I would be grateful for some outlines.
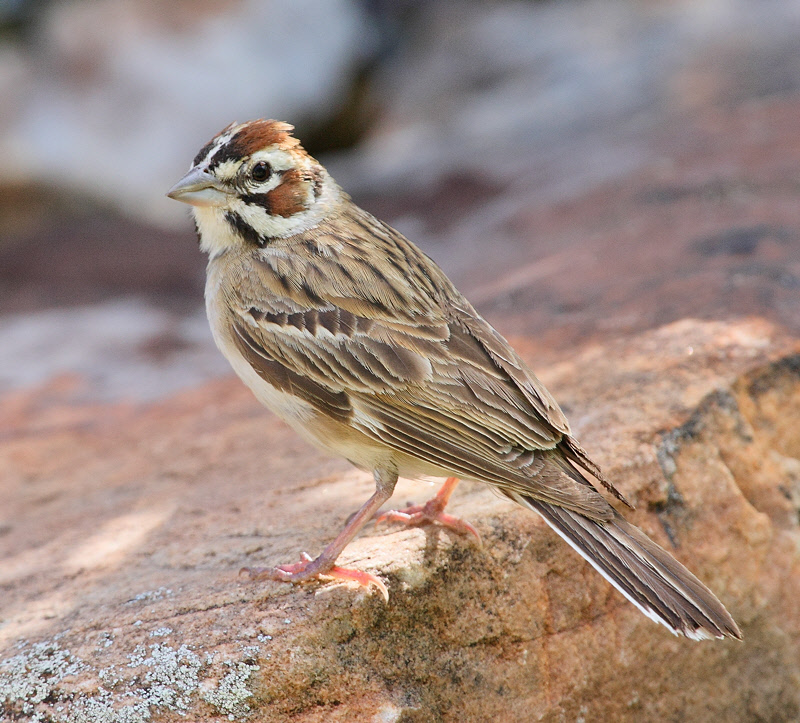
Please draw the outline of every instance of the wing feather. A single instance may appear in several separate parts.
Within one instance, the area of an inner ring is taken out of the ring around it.
[[[608,519],[612,509],[574,465],[600,473],[569,435],[569,427],[559,406],[512,348],[466,301],[437,266],[397,233],[382,225],[370,244],[385,244],[375,251],[357,238],[317,237],[318,254],[295,254],[292,269],[286,263],[292,249],[265,249],[248,271],[247,283],[240,284],[231,303],[238,312],[234,342],[261,377],[292,389],[323,414],[345,421],[369,438],[401,454],[423,461],[430,467],[498,486],[599,519]],[[277,277],[291,273],[291,280]]]

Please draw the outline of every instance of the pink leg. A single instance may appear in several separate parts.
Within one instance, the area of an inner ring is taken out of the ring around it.
[[[382,513],[376,520],[376,524],[385,521],[399,522],[411,526],[420,526],[436,522],[461,534],[473,535],[477,540],[478,544],[482,545],[481,537],[477,531],[472,525],[465,521],[445,513],[444,510],[459,481],[456,477],[449,477],[434,497],[424,504],[410,506],[403,510],[393,510]]]
[[[364,525],[392,495],[398,475],[375,472],[376,491],[350,520],[339,534],[323,551],[318,557],[313,559],[307,553],[302,553],[300,562],[278,566],[274,568],[242,568],[241,573],[246,574],[253,580],[272,580],[300,584],[320,578],[330,578],[354,581],[365,587],[375,586],[388,602],[388,592],[383,582],[375,576],[368,573],[339,567],[335,565],[336,560],[346,546],[358,533]]]

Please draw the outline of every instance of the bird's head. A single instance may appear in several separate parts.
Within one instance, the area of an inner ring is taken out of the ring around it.
[[[231,124],[208,142],[196,156],[189,171],[167,194],[171,198],[192,205],[203,250],[215,256],[241,244],[265,247],[273,239],[294,235],[312,228],[322,220],[340,198],[340,191],[323,167],[305,151],[291,134],[293,127],[283,122],[271,120],[257,120],[239,124]]]

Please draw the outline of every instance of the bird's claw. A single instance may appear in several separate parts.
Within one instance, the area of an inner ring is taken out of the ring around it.
[[[321,579],[341,580],[355,583],[367,589],[375,587],[387,603],[389,599],[388,589],[381,579],[370,573],[332,565],[326,569],[325,565],[315,565],[316,560],[303,551],[300,562],[281,565],[274,567],[255,568],[245,567],[240,570],[240,575],[247,575],[250,580],[270,580],[295,584],[302,584]]]
[[[482,540],[477,530],[468,522],[444,512],[438,502],[436,497],[422,505],[412,505],[403,510],[389,510],[379,515],[375,520],[376,524],[387,522],[397,522],[409,526],[421,526],[436,523],[459,534],[473,536],[479,547],[482,547]]]

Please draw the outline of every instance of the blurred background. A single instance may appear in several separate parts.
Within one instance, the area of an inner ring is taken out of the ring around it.
[[[526,340],[528,355],[546,364],[603,336],[631,334],[688,316],[715,318],[758,315],[794,332],[800,331],[800,175],[800,2],[792,0],[293,0],[0,0],[0,392],[46,383],[55,378],[80,379],[72,393],[93,400],[150,400],[230,371],[211,343],[202,305],[204,266],[187,210],[164,196],[202,145],[227,123],[259,117],[284,119],[356,201],[401,230],[438,261],[482,312],[506,333]]]

